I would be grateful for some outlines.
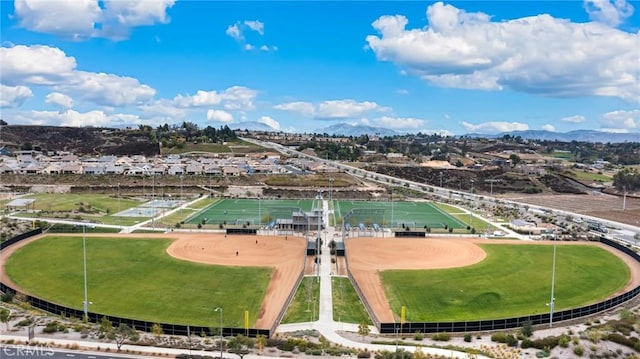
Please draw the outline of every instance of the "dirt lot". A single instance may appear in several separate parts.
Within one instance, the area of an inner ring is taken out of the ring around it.
[[[507,198],[514,201],[558,209],[619,222],[638,226],[638,221],[640,221],[640,198],[636,198],[628,197],[626,203],[626,210],[622,210],[622,197],[595,192],[583,195],[516,195],[504,196],[501,198]]]
[[[394,316],[387,299],[379,275],[379,271],[391,269],[431,269],[461,267],[477,263],[486,258],[486,254],[476,243],[523,244],[529,244],[533,242],[516,240],[488,240],[449,238],[397,238],[391,239],[369,238],[351,238],[345,242],[350,270],[380,322],[394,322]],[[619,256],[631,268],[631,279],[623,291],[627,291],[640,285],[640,264],[628,256],[600,243],[588,243],[593,245],[597,245]],[[562,242],[562,245],[583,245],[587,242]],[[552,245],[554,242],[535,242],[541,245]]]

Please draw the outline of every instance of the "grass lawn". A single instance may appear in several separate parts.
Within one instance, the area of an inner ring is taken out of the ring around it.
[[[103,213],[115,213],[138,205],[143,202],[126,198],[122,198],[118,199],[117,197],[104,194],[98,194],[84,193],[78,194],[70,193],[58,194],[43,193],[26,196],[23,198],[35,199],[35,209],[45,211],[70,211],[77,210],[82,207],[89,212],[93,210],[99,211]]]
[[[568,172],[569,175],[575,178],[580,181],[587,182],[608,182],[612,181],[612,177],[597,173],[588,171],[580,170],[573,170]]]
[[[371,320],[354,288],[353,287],[348,277],[334,277],[332,279],[333,317],[334,321],[360,324],[358,323],[364,322],[370,325],[372,324]]]
[[[317,277],[313,276],[311,277],[304,277],[302,281],[297,289],[293,299],[286,312],[282,320],[283,324],[289,323],[308,322],[317,320],[319,315],[319,298],[320,284]]]
[[[250,310],[250,324],[254,322],[263,301],[272,272],[271,268],[245,267],[230,267],[200,264],[174,259],[166,254],[166,249],[172,241],[165,239],[146,239],[86,237],[87,261],[88,297],[93,304],[88,309],[93,312],[157,322],[206,326],[218,326],[218,317],[212,309],[219,306],[224,310],[223,325],[242,328],[244,321],[244,310]],[[7,273],[17,285],[37,296],[74,308],[81,309],[83,300],[83,256],[82,237],[47,236],[20,249],[6,261]]]
[[[381,272],[381,278],[392,309],[399,316],[402,304],[407,307],[407,321],[422,322],[473,320],[502,318],[547,312],[550,295],[553,245],[509,245],[485,244],[481,247],[488,253],[487,258],[480,263],[468,267],[438,270],[393,270]],[[629,268],[616,256],[596,246],[584,245],[561,245],[557,246],[555,287],[556,311],[577,307],[600,300],[623,288],[630,278]]]
[[[247,199],[223,199],[216,202],[194,215],[188,218],[187,223],[194,224],[200,223],[206,219],[206,223],[210,225],[217,224],[225,222],[233,225],[242,224],[246,221],[250,221],[252,225],[257,225],[262,219],[262,224],[265,225],[270,221],[279,218],[290,218],[294,208],[299,208],[306,212],[312,209],[313,200],[297,200]]]

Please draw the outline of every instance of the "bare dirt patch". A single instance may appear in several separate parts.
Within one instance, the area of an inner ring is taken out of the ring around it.
[[[447,238],[413,238],[409,239],[399,238],[390,239],[370,238],[351,238],[345,242],[348,265],[353,276],[375,314],[381,322],[394,322],[394,316],[387,299],[378,273],[383,270],[396,269],[435,269],[461,267],[471,265],[481,261],[486,257],[486,253],[477,244],[482,243],[505,244],[528,244],[553,245],[553,241],[537,242],[514,240],[490,240]],[[640,285],[640,264],[627,255],[601,243],[591,242],[557,242],[558,245],[595,245],[607,250],[618,256],[629,266],[631,273],[631,279],[624,289],[617,294],[627,291]]]

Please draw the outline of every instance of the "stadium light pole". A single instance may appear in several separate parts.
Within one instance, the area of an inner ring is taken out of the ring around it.
[[[84,319],[88,321],[88,307],[89,303],[88,298],[88,290],[87,271],[87,267],[86,244],[86,224],[84,223],[82,224],[83,232],[83,274],[84,294],[83,309]]]
[[[220,350],[220,358],[224,357],[223,356],[223,342],[222,344],[223,338],[223,330],[222,319],[223,311],[222,307],[217,307],[213,310],[216,312],[219,312],[219,320],[220,340],[220,346],[219,344]]]
[[[554,293],[555,281],[556,258],[556,240],[554,237],[553,251],[552,270],[551,287],[550,304],[549,302],[550,314],[549,327],[552,327],[553,321],[553,317],[555,301]]]
[[[181,174],[180,177],[180,216],[182,216],[183,198],[183,174]]]

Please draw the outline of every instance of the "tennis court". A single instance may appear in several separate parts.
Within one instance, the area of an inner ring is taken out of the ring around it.
[[[411,228],[422,228],[425,226],[432,228],[449,228],[460,229],[467,228],[466,224],[450,215],[431,202],[381,201],[335,201],[334,206],[336,218],[342,218],[346,216],[346,222],[351,226],[379,226],[395,228],[399,228],[405,226]]]
[[[188,218],[185,222],[191,224],[218,224],[225,223],[231,225],[242,225],[247,223],[251,226],[262,224],[265,225],[277,219],[290,219],[294,211],[312,211],[313,200],[298,200],[250,199],[223,199],[214,203],[208,207]]]

